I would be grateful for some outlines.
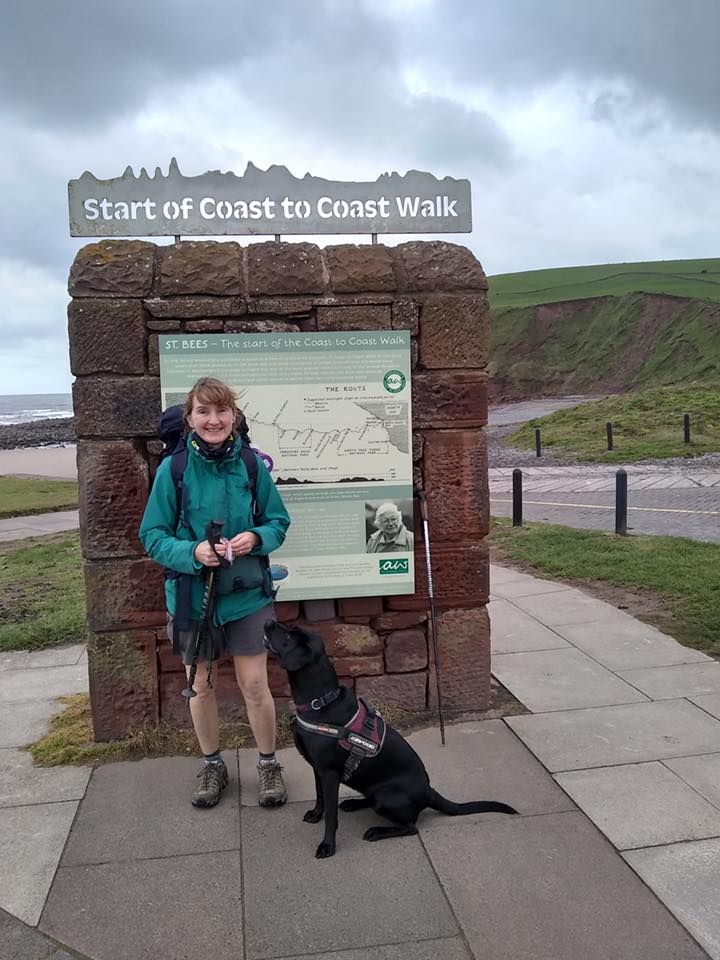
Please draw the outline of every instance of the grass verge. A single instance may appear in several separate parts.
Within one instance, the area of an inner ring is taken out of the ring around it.
[[[535,449],[535,428],[540,428],[543,448],[569,455],[581,461],[614,463],[629,462],[650,458],[693,457],[704,453],[720,451],[720,389],[703,386],[667,387],[615,396],[565,409],[548,416],[531,420],[507,437],[507,442],[522,449]],[[686,412],[690,415],[691,443],[684,443],[683,417]],[[610,453],[607,449],[606,422],[613,422],[614,448]]]
[[[84,588],[79,533],[75,531],[54,536],[0,544],[0,651],[36,649],[86,641],[87,637]]]
[[[156,724],[146,724],[134,730],[124,739],[107,742],[94,742],[89,694],[77,694],[57,699],[66,709],[50,721],[50,730],[46,736],[27,748],[37,766],[82,765],[176,755],[198,755],[197,741],[192,729],[176,727],[167,722]],[[220,737],[223,750],[243,749],[255,745],[249,724],[237,722],[229,724],[221,724]],[[277,718],[277,747],[285,747],[293,745],[291,715],[280,713]],[[399,727],[406,725],[412,716],[397,706],[383,704],[381,711],[387,722]]]
[[[528,524],[514,529],[509,520],[494,518],[490,538],[493,559],[517,564],[530,571],[577,585],[595,587],[602,597],[609,600],[608,588],[620,588],[624,593],[618,597],[632,614],[668,633],[684,645],[720,655],[720,545],[703,543],[682,538],[659,536],[618,536],[609,533],[581,530],[546,524]]]
[[[75,509],[78,505],[78,486],[76,482],[41,478],[20,478],[8,476],[0,476],[0,519],[4,518]]]

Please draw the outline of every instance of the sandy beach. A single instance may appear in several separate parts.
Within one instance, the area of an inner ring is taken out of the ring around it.
[[[0,450],[0,475],[44,477],[55,479],[77,479],[76,452],[75,444],[64,446],[52,446],[30,447],[6,450]]]

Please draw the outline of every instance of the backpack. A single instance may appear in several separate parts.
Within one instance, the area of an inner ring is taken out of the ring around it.
[[[184,515],[187,497],[187,489],[183,479],[188,460],[187,438],[188,434],[185,422],[183,404],[169,406],[162,414],[157,423],[157,433],[164,446],[160,458],[160,463],[169,456],[171,474],[177,500],[177,516],[187,524]],[[260,513],[256,498],[258,467],[258,456],[269,466],[273,463],[265,454],[251,448],[248,426],[245,418],[242,414],[238,426],[242,442],[240,453],[248,474],[252,503],[252,514],[255,521]],[[178,653],[178,631],[190,629],[190,594],[192,577],[166,569],[165,577],[179,580],[173,634],[173,649]],[[258,556],[261,566],[265,572],[266,592],[274,596],[268,556]],[[195,532],[189,528],[192,535],[197,538]]]

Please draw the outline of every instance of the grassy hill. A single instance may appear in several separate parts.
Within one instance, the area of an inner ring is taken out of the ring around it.
[[[720,259],[713,259],[564,268],[489,277],[493,321],[490,371],[493,397],[511,398],[580,393],[619,393],[633,389],[692,382],[707,383],[720,381]]]
[[[549,269],[497,275],[489,278],[491,307],[498,310],[508,307],[523,307],[556,302],[610,296],[619,297],[629,293],[647,293],[720,302],[720,258],[701,260],[664,261],[612,264]]]

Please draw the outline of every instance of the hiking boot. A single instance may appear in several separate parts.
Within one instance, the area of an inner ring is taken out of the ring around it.
[[[259,790],[258,801],[260,806],[265,807],[281,806],[287,801],[287,793],[282,776],[282,767],[277,760],[269,763],[259,763],[257,767],[259,778]]]
[[[214,806],[219,802],[223,790],[228,786],[229,780],[228,772],[225,763],[222,760],[206,764],[197,776],[201,780],[193,795],[191,801],[193,806],[205,808]]]

